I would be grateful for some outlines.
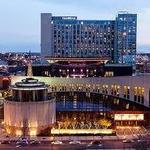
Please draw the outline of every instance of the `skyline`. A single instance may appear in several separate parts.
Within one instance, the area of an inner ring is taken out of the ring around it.
[[[51,13],[58,16],[61,15],[67,16],[71,15],[79,17],[77,19],[104,20],[115,19],[114,15],[117,15],[118,11],[127,11],[130,13],[137,13],[138,17],[138,21],[137,25],[138,29],[137,36],[137,52],[141,51],[144,52],[148,52],[150,48],[150,37],[149,39],[150,31],[149,27],[150,21],[149,17],[150,13],[150,9],[149,11],[150,5],[148,0],[143,1],[139,0],[132,1],[128,0],[101,0],[100,2],[97,0],[84,0],[82,1],[78,0],[74,1],[68,0],[26,0],[27,1],[19,0],[14,0],[11,2],[8,0],[1,0],[0,5],[0,16],[1,20],[0,31],[0,53],[4,50],[11,51],[15,50],[16,51],[22,52],[31,50],[33,52],[40,52],[40,13]]]

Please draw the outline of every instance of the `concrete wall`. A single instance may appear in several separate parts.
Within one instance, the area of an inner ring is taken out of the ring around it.
[[[52,46],[51,43],[52,39],[50,38],[52,38],[51,33],[52,35],[51,30],[52,32],[51,27],[52,14],[50,13],[41,13],[41,52],[42,56],[51,56],[52,54],[52,48],[51,50]]]
[[[38,130],[38,128],[51,126],[53,124],[56,122],[56,106],[55,99],[49,101],[35,102],[19,102],[5,101],[4,104],[4,122],[7,128],[11,129],[14,128],[14,130],[21,129],[22,127],[30,129],[30,128],[32,129],[33,128]]]

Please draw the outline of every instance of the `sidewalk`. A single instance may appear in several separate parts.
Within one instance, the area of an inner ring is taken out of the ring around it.
[[[121,139],[116,136],[54,136],[56,137],[50,136],[52,137],[25,137],[30,140],[33,140],[46,141],[44,142],[49,141],[56,141],[54,140],[58,141],[56,140],[61,141],[86,141],[101,140],[116,140]],[[17,141],[20,137],[12,137],[6,138],[6,136],[2,136],[4,137],[0,137],[0,141],[7,140],[13,141]]]
[[[46,141],[44,142],[49,141],[89,141],[104,140],[122,140],[126,138],[129,139],[137,139],[137,137],[132,138],[134,137],[132,136],[125,136],[127,137],[123,136],[56,136],[52,137],[54,136],[48,137],[27,137],[27,136],[25,137],[29,140],[33,140]],[[19,141],[17,140],[21,137],[17,136],[19,137],[14,137],[12,136],[6,137],[6,135],[4,135],[0,137],[0,141],[8,140],[11,141]]]

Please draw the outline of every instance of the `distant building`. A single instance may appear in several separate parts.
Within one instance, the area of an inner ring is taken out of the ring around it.
[[[136,55],[136,68],[137,72],[142,73],[150,73],[150,53],[140,53]]]
[[[1,70],[0,71],[0,90],[8,90],[11,82],[10,74],[8,72],[4,70],[5,71]]]
[[[68,59],[62,58],[55,58],[56,63],[46,63],[48,62],[41,63],[40,61],[34,62],[32,67],[33,69],[33,75],[36,76],[58,77],[80,78],[97,77],[101,77],[120,76],[132,76],[133,71],[132,66],[133,65],[125,64],[108,64],[102,63],[97,59],[85,58],[87,59],[79,58],[66,58]],[[26,69],[26,74],[27,72],[27,67]]]
[[[120,62],[132,63],[134,60],[133,56],[135,55],[136,51],[136,22],[137,18],[136,14],[119,13],[116,20],[78,20],[76,16],[54,16],[50,13],[42,13],[41,16],[41,55],[48,57],[94,57],[105,58],[116,62]]]

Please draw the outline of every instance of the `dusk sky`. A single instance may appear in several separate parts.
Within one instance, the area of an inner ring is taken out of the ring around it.
[[[138,13],[138,23],[137,44],[137,48],[138,52],[148,52],[150,49],[150,0],[0,0],[0,52],[11,51],[18,51],[22,52],[31,50],[33,52],[40,52],[40,13],[43,12],[51,13],[54,15],[71,15],[78,16],[78,19],[99,19],[99,20],[103,19],[107,20],[108,19],[114,19],[118,11],[127,11],[133,13]]]

